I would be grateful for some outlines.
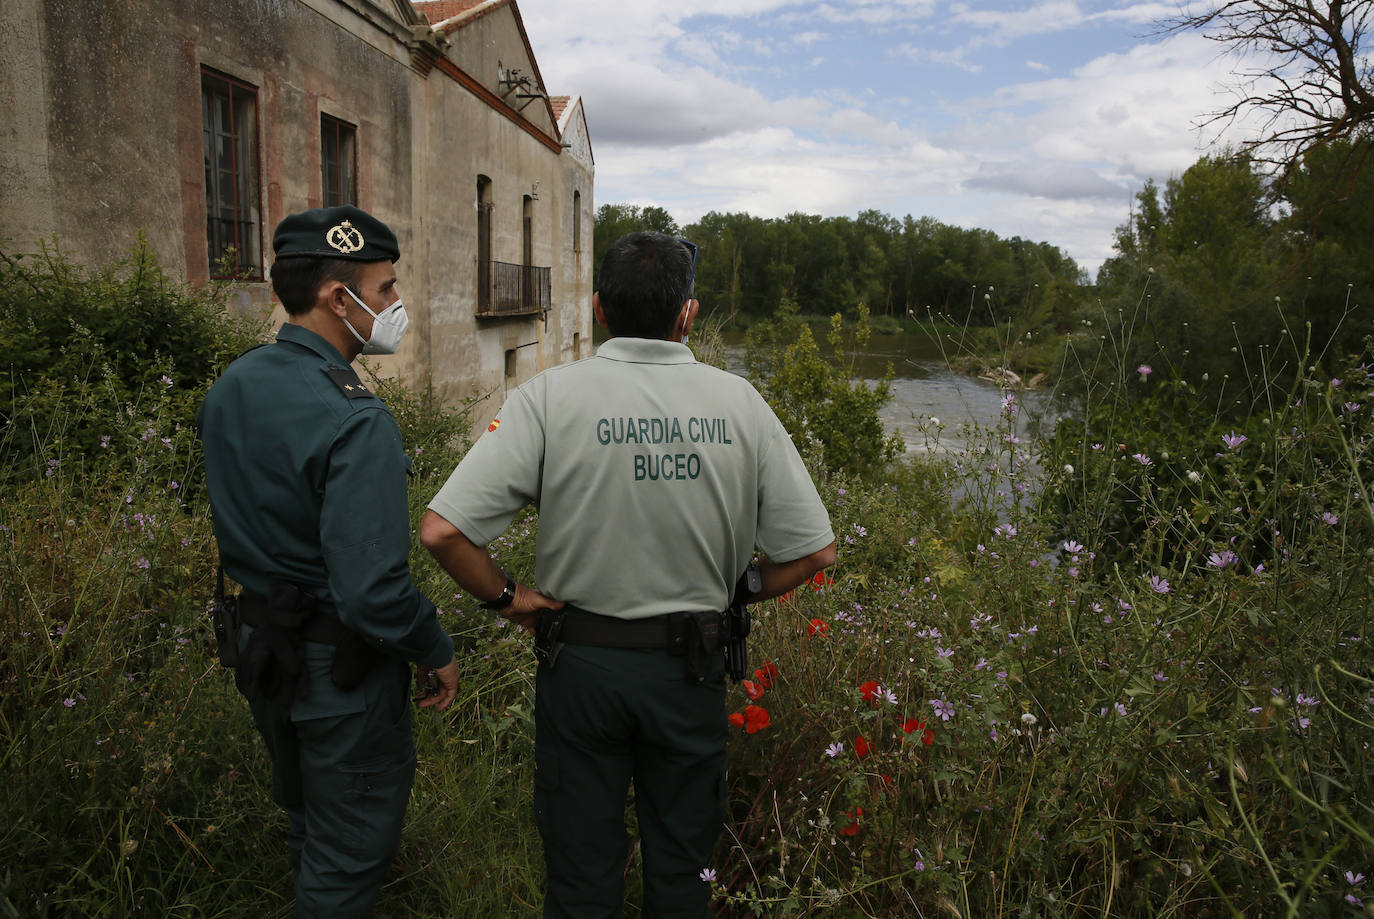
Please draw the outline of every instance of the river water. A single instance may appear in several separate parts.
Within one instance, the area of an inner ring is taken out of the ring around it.
[[[881,379],[890,363],[895,375],[891,385],[892,399],[879,412],[887,431],[901,434],[909,453],[961,450],[972,435],[971,427],[996,428],[1006,425],[1003,407],[1005,392],[995,384],[950,370],[931,339],[917,332],[892,335],[872,335],[865,352],[855,357],[854,366],[857,376],[870,382]],[[1039,428],[1041,418],[1051,406],[1049,394],[1040,390],[1014,391],[1017,402],[1025,409],[1016,413],[1016,435],[1027,440]],[[745,363],[742,336],[727,335],[727,368],[743,375]],[[938,440],[926,436],[936,429],[932,417],[940,423]]]

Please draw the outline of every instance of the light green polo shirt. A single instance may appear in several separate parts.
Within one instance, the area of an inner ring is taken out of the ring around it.
[[[677,611],[720,611],[756,548],[776,563],[791,561],[824,548],[834,540],[827,513],[791,439],[763,398],[742,378],[696,361],[686,345],[659,340],[616,338],[605,343],[592,358],[548,370],[518,388],[428,506],[482,547],[502,533],[520,509],[533,502],[540,511],[535,574],[540,591],[552,597],[601,614],[633,619]]]

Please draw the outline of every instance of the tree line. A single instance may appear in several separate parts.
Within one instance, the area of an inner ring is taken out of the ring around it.
[[[700,247],[695,286],[704,309],[749,318],[769,317],[783,300],[795,301],[803,314],[856,316],[860,302],[875,316],[940,315],[962,324],[989,325],[1008,317],[992,315],[981,295],[990,289],[1023,320],[1039,327],[1065,321],[1073,314],[1076,293],[1087,280],[1076,263],[1056,246],[1015,237],[1007,240],[988,230],[960,228],[926,217],[897,219],[877,210],[865,210],[853,218],[792,213],[780,218],[763,218],[744,213],[710,212],[694,223],[681,227],[662,207],[607,203],[596,210],[594,246],[597,269],[607,246],[626,232],[654,230],[687,237]]]

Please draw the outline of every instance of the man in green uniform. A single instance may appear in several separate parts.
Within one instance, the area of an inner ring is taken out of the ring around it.
[[[661,233],[634,233],[615,242],[604,258],[593,308],[613,337],[590,359],[554,368],[519,387],[436,496],[421,523],[421,540],[464,589],[538,635],[534,812],[543,839],[547,873],[545,918],[620,916],[628,848],[623,813],[632,781],[642,846],[646,918],[710,916],[706,869],[724,816],[727,724],[720,616],[757,546],[765,556],[754,601],[785,593],[834,561],[834,539],[826,511],[785,429],[758,393],[743,379],[696,361],[684,342],[700,305],[690,295],[696,247]],[[540,508],[535,572],[540,591],[510,581],[484,548],[530,502]]]
[[[437,620],[435,605],[416,589],[409,572],[408,460],[395,421],[384,403],[365,388],[350,364],[361,353],[393,353],[407,324],[393,265],[400,255],[396,237],[383,223],[353,206],[294,213],[274,232],[273,288],[289,316],[272,343],[255,348],[236,359],[208,393],[198,417],[214,524],[223,570],[244,588],[236,604],[244,622],[236,677],[273,761],[274,798],[289,814],[297,917],[365,919],[371,915],[386,870],[397,847],[415,770],[409,695],[409,663],[438,688],[419,703],[442,711],[453,701],[459,677],[451,640]]]

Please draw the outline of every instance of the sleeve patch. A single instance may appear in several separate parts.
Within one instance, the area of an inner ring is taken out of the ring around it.
[[[487,429],[488,432],[492,432],[498,429],[501,423],[500,419],[493,419],[490,423]]]
[[[331,380],[349,399],[369,398],[374,395],[363,385],[354,371],[348,368],[334,367],[328,367],[323,370]]]

